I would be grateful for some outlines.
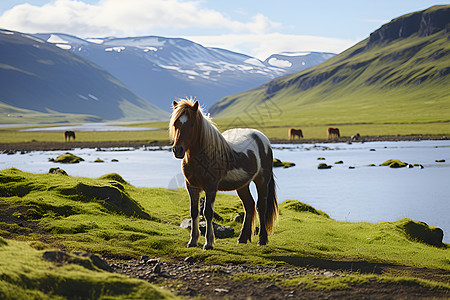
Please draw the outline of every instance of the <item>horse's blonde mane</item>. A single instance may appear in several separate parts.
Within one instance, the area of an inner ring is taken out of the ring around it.
[[[191,108],[194,106],[194,100],[189,98],[190,99],[181,99],[173,110],[169,124],[169,135],[171,140],[174,141],[175,135],[174,124],[179,117],[185,113],[187,113],[187,118],[194,118],[197,123],[199,131],[199,144],[201,151],[209,157],[215,159],[219,159],[223,162],[228,160],[232,152],[231,147],[222,135],[210,117],[205,115],[202,108],[200,106],[195,114]]]

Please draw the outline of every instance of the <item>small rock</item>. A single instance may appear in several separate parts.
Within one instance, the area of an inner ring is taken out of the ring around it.
[[[242,223],[244,219],[244,215],[242,214],[238,214],[240,215],[235,216],[233,220],[234,221],[240,223]]]
[[[149,259],[145,262],[148,264],[155,264],[159,263],[160,259],[158,258],[152,258],[154,259]]]
[[[50,168],[48,173],[53,174],[67,175],[66,176],[68,175],[66,171],[58,167],[54,168]]]
[[[186,291],[187,295],[193,297],[197,295],[197,291],[196,290],[189,287],[185,289],[187,290]]]
[[[266,290],[277,291],[281,290],[279,286],[278,288],[278,286],[274,284],[272,284],[268,285],[265,289]]]
[[[161,267],[160,263],[157,263],[154,267],[153,266],[152,273],[156,274],[160,274],[161,272]]]
[[[82,158],[77,156],[70,153],[66,153],[57,157],[56,159],[51,158],[49,161],[57,163],[62,163],[71,164],[78,163],[85,160]]]
[[[85,257],[89,258],[96,267],[101,269],[103,270],[110,271],[110,267],[107,263],[106,261],[105,261],[99,256],[95,254],[91,253],[78,252],[74,252],[74,254],[78,256]]]
[[[65,252],[61,251],[45,251],[43,254],[43,258],[49,261],[60,263],[66,262],[70,259],[70,255]]]
[[[234,228],[229,226],[223,226],[214,222],[213,221],[213,226],[216,239],[217,238],[226,238],[233,237],[234,235]],[[186,218],[181,222],[180,227],[184,228],[185,229],[191,229],[191,220],[190,218]],[[200,233],[204,236],[206,231],[206,221],[200,221],[199,224]]]
[[[195,263],[196,259],[194,257],[190,256],[188,258],[187,256],[184,260],[184,262],[191,264],[191,263]]]
[[[145,262],[148,261],[149,257],[148,255],[142,255],[141,257],[141,261]]]
[[[318,169],[329,169],[333,166],[330,165],[325,164],[327,163],[321,163],[318,165]]]
[[[192,222],[190,218],[187,218],[183,219],[183,220],[180,225],[181,228],[186,229],[191,229],[191,222]]]
[[[333,277],[334,275],[335,274],[329,271],[327,271],[322,274],[326,277]]]
[[[214,291],[218,293],[227,293],[230,291],[228,289],[218,288],[217,287]]]

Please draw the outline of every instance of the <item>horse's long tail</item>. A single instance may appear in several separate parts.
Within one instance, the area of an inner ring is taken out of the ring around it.
[[[278,204],[276,194],[276,187],[273,172],[268,187],[268,193],[266,209],[266,217],[265,226],[268,234],[272,233],[273,229],[278,218]]]

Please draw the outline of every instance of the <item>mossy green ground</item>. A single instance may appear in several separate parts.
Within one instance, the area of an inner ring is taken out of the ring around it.
[[[99,270],[85,270],[80,266],[58,266],[42,260],[42,249],[50,247],[76,251],[85,251],[118,258],[137,258],[144,254],[168,260],[192,256],[206,263],[222,264],[231,263],[260,264],[280,264],[288,266],[311,266],[327,268],[355,269],[374,268],[374,264],[390,264],[450,271],[450,250],[447,244],[436,247],[420,241],[422,237],[407,230],[404,225],[413,222],[426,231],[435,229],[405,218],[396,222],[366,223],[339,222],[310,206],[294,200],[288,200],[280,205],[280,216],[274,235],[270,236],[268,245],[263,247],[257,245],[257,235],[249,244],[235,245],[241,224],[230,220],[244,210],[237,196],[218,194],[215,211],[225,219],[221,224],[235,227],[236,237],[216,240],[215,250],[203,251],[204,238],[200,238],[200,245],[195,248],[185,248],[190,233],[179,226],[183,219],[189,217],[189,200],[185,190],[137,188],[128,184],[117,174],[109,174],[96,179],[50,174],[33,174],[14,169],[0,170],[0,204],[1,210],[0,234],[4,239],[0,239],[0,295],[13,295],[13,293],[40,298],[43,293],[64,297],[62,290],[66,281],[81,284],[88,282],[86,298],[111,297],[121,298],[125,292],[138,299],[142,289],[164,297],[156,288],[145,282],[133,280]],[[123,282],[120,289],[111,286],[111,282]],[[448,289],[449,276],[445,276],[443,287]],[[354,275],[361,280],[366,280],[364,276]]]

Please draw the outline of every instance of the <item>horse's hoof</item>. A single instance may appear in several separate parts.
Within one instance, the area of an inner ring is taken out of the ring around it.
[[[187,246],[187,248],[196,247],[197,247],[197,244],[192,243],[188,243]]]
[[[263,246],[267,244],[268,241],[266,240],[259,240],[258,242],[258,246],[259,245]]]
[[[239,240],[238,239],[237,244],[247,244],[247,240]]]
[[[203,248],[203,250],[212,250],[215,248],[211,245],[209,245],[205,244]]]

